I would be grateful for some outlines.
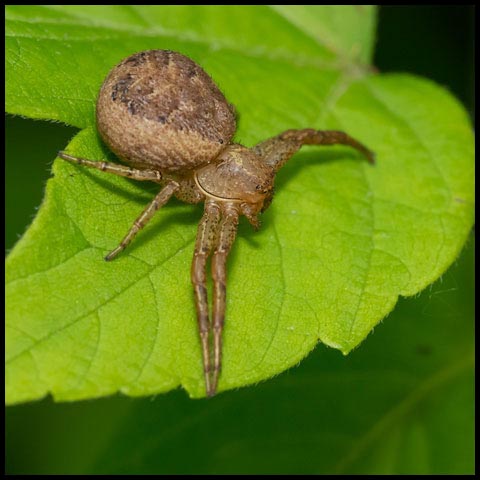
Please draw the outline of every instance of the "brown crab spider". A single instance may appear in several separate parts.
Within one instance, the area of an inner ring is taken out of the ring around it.
[[[204,376],[207,396],[213,396],[216,392],[221,369],[222,351],[222,333],[225,319],[227,275],[226,268],[227,258],[235,239],[240,216],[244,215],[256,230],[260,225],[258,215],[267,209],[272,200],[275,175],[288,159],[304,145],[346,145],[358,150],[370,163],[374,164],[374,154],[358,141],[341,131],[324,131],[311,129],[289,130],[249,148],[232,142],[235,126],[233,107],[227,102],[211,79],[196,63],[179,53],[161,50],[152,50],[130,56],[113,69],[103,84],[97,103],[97,126],[105,142],[127,165],[92,161],[59,151],[58,157],[73,163],[136,180],[151,181],[162,185],[161,190],[137,218],[119,245],[104,258],[109,261],[123,251],[136,235],[172,196],[191,205],[204,201],[204,212],[198,227],[191,272],[202,351]],[[213,285],[213,302],[211,320],[209,314],[206,267],[210,256]],[[166,97],[166,86],[173,86]]]

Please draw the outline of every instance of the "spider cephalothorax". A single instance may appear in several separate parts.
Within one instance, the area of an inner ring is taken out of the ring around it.
[[[268,208],[272,200],[275,174],[303,144],[320,145],[344,144],[359,150],[371,164],[375,161],[373,153],[355,139],[340,131],[322,131],[311,129],[289,130],[249,148],[231,142],[236,128],[234,109],[226,100],[213,81],[200,66],[180,53],[166,50],[149,50],[132,55],[113,68],[102,85],[97,102],[97,125],[100,135],[113,152],[128,166],[101,161],[97,162],[59,152],[59,157],[71,162],[138,180],[148,180],[162,185],[161,190],[135,221],[124,239],[105,259],[111,260],[128,245],[135,235],[172,196],[188,203],[204,202],[204,214],[199,224],[191,273],[203,355],[206,394],[211,397],[216,392],[221,366],[221,338],[225,315],[226,297],[226,265],[227,257],[235,239],[239,218],[243,214],[255,228],[259,228],[258,214]],[[210,319],[207,295],[206,265],[210,255],[213,284],[213,305]]]

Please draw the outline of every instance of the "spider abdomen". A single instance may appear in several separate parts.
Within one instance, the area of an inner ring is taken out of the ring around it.
[[[97,127],[103,139],[113,152],[126,163],[140,169],[152,168],[171,172],[192,170],[215,159],[230,142],[236,130],[234,108],[227,101],[217,86],[205,71],[193,61],[179,53],[166,50],[148,50],[131,55],[111,70],[100,90],[97,102]]]

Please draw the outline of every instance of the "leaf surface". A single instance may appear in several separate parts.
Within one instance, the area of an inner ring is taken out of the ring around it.
[[[284,7],[28,7],[10,6],[7,10],[7,111],[25,116],[58,120],[83,128],[66,149],[85,158],[115,160],[98,139],[94,126],[95,95],[109,69],[126,55],[149,48],[176,49],[190,56],[209,72],[241,115],[236,140],[249,146],[289,128],[343,129],[377,153],[377,166],[371,167],[349,148],[303,148],[278,175],[274,203],[263,216],[263,229],[254,234],[244,221],[229,261],[228,301],[220,391],[266,379],[297,363],[320,341],[347,354],[393,309],[399,295],[412,296],[440,276],[457,256],[473,223],[473,136],[465,111],[450,94],[430,81],[403,74],[372,76],[364,66],[372,52],[374,9],[342,7],[349,14],[339,15],[325,7],[297,10]],[[202,208],[173,201],[158,214],[119,258],[107,265],[102,258],[117,245],[141,210],[154,195],[156,188],[56,161],[37,218],[7,259],[7,401],[11,403],[39,398],[50,392],[60,401],[96,397],[120,391],[129,395],[144,395],[166,391],[181,385],[194,397],[204,395],[201,357],[189,273],[195,235]]]
[[[470,241],[459,260],[432,286],[413,299],[401,300],[389,318],[351,355],[343,357],[332,349],[318,348],[298,367],[254,388],[224,394],[210,400],[192,402],[180,391],[151,398],[134,399],[118,396],[88,402],[56,403],[49,400],[6,408],[7,470],[10,474],[178,474],[246,474],[311,474],[384,475],[473,474],[475,466],[474,387],[474,242]],[[97,435],[91,436],[91,424],[96,426]]]

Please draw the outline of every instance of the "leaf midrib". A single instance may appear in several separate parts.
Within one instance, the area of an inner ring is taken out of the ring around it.
[[[343,70],[347,72],[355,71],[355,75],[359,77],[359,71],[365,74],[369,66],[364,65],[348,57],[344,52],[332,50],[328,42],[321,41],[272,8],[273,13],[286,21],[305,37],[316,43],[326,51],[336,56],[335,60],[329,61],[309,55],[305,56],[298,52],[293,53],[279,48],[273,51],[267,47],[260,46],[255,49],[249,45],[247,49],[232,41],[225,41],[225,38],[210,38],[206,41],[194,31],[179,31],[158,26],[132,25],[126,25],[119,23],[104,21],[93,21],[83,16],[69,14],[60,9],[62,14],[70,17],[72,21],[58,19],[38,18],[34,19],[6,18],[6,21],[38,25],[64,26],[76,29],[83,26],[92,29],[98,29],[102,32],[106,30],[117,35],[100,35],[96,37],[91,35],[87,38],[76,38],[70,34],[66,40],[64,35],[55,36],[38,34],[34,36],[15,33],[6,33],[4,37],[40,39],[58,41],[76,41],[91,42],[97,40],[124,40],[127,34],[140,38],[165,37],[174,38],[183,42],[199,44],[211,51],[223,50],[234,52],[248,58],[256,58],[287,62],[292,65],[299,67],[309,66],[321,69]],[[48,10],[47,6],[41,7]],[[60,10],[52,9],[57,12]]]

